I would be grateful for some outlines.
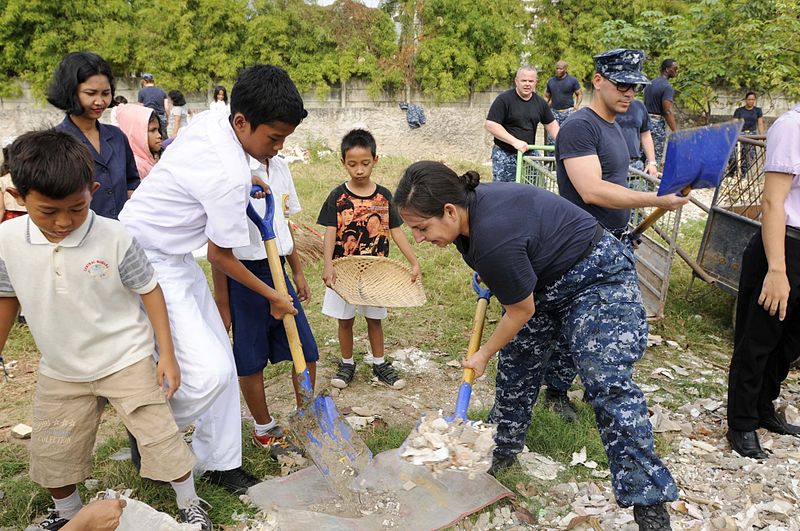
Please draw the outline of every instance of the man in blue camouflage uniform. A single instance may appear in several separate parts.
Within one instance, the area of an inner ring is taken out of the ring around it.
[[[512,182],[516,180],[517,160],[518,152],[526,153],[529,144],[534,144],[538,124],[542,123],[547,133],[554,137],[558,134],[558,124],[544,99],[535,92],[538,75],[536,69],[530,66],[523,66],[518,70],[514,80],[515,88],[504,91],[494,101],[489,110],[485,124],[486,130],[494,136],[494,144],[491,155],[493,181]]]
[[[580,108],[583,92],[579,82],[574,76],[568,74],[568,65],[564,60],[560,60],[556,63],[555,70],[555,75],[548,80],[544,95],[545,100],[551,108],[551,110],[559,126],[576,110]],[[549,145],[553,145],[556,139],[547,133],[545,142]]]
[[[661,63],[660,74],[645,90],[644,101],[651,120],[651,132],[655,148],[656,162],[663,165],[663,158],[668,133],[667,128],[671,131],[677,131],[677,124],[673,108],[674,101],[674,89],[668,80],[677,76],[678,64],[674,59],[666,59]]]
[[[596,72],[593,80],[595,96],[589,106],[576,112],[562,128],[556,143],[557,175],[560,194],[593,215],[611,234],[629,243],[626,234],[631,208],[657,206],[672,210],[686,203],[689,199],[671,195],[658,198],[655,193],[633,190],[628,187],[628,170],[631,154],[625,135],[616,118],[626,112],[635,101],[633,95],[649,82],[641,70],[645,57],[643,51],[618,49],[595,56]],[[576,418],[576,410],[567,397],[567,392],[577,373],[573,359],[563,348],[552,356],[544,378],[546,384],[545,403],[569,422]],[[647,169],[651,175],[656,173],[655,161],[651,158]],[[635,134],[638,138],[642,120],[648,118],[643,111]],[[653,157],[652,144],[647,145],[648,158]]]

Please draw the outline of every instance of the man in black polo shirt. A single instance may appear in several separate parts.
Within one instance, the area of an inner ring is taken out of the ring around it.
[[[494,136],[494,144],[492,152],[492,166],[493,180],[512,182],[516,177],[517,151],[525,152],[534,141],[538,124],[543,123],[546,131],[554,138],[558,135],[559,126],[545,100],[534,92],[538,78],[536,68],[529,66],[523,66],[517,72],[515,79],[515,87],[500,94],[491,105],[485,125],[486,129]]]
[[[544,96],[545,101],[548,103],[558,124],[561,125],[575,110],[579,109],[582,99],[582,89],[578,80],[573,76],[568,74],[568,65],[565,61],[561,60],[556,63],[555,71],[555,75],[548,80]],[[550,146],[554,143],[554,139],[548,135],[547,142]]]
[[[666,59],[661,63],[660,74],[644,91],[644,102],[651,119],[651,130],[656,152],[656,159],[659,164],[663,163],[663,154],[666,142],[667,134],[666,125],[672,132],[678,129],[673,109],[674,89],[668,80],[678,75],[678,62],[673,59]]]
[[[595,94],[590,105],[576,112],[564,125],[556,141],[555,152],[559,193],[594,216],[610,233],[623,240],[632,208],[641,207],[658,207],[673,210],[688,202],[688,198],[675,195],[657,196],[655,192],[636,191],[628,188],[629,150],[620,126],[615,120],[616,116],[627,111],[636,93],[648,80],[641,70],[645,54],[640,50],[615,49],[595,56],[596,70],[593,79]],[[576,413],[566,394],[576,374],[574,363],[570,357],[557,355],[551,358],[544,379],[547,386],[545,402],[567,420],[574,420]]]

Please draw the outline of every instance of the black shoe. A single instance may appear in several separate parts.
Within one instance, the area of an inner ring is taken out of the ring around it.
[[[179,509],[179,517],[181,523],[196,524],[200,526],[200,531],[213,531],[213,524],[206,510],[201,507],[200,503],[208,503],[199,498],[187,509]]]
[[[131,460],[133,465],[138,473],[141,474],[141,457],[137,441],[130,431],[125,430],[128,436],[131,453]],[[163,481],[142,477],[143,480],[157,486],[164,486],[169,483]]]
[[[740,431],[729,429],[726,436],[733,450],[743,457],[748,457],[759,460],[763,460],[769,457],[764,451],[760,445],[757,433],[754,431]]]
[[[331,385],[336,388],[343,389],[347,387],[352,380],[354,376],[356,368],[355,361],[351,364],[340,361],[337,370],[336,374],[331,380]]]
[[[657,504],[646,506],[634,506],[633,511],[635,521],[639,526],[640,531],[671,531],[670,521],[670,517],[666,509],[663,504]]]
[[[54,509],[50,509],[46,518],[42,521],[26,528],[26,531],[37,531],[41,530],[52,531],[59,530],[69,522],[69,520],[60,517],[59,512]]]
[[[785,419],[780,417],[777,413],[773,412],[771,416],[764,419],[760,419],[759,426],[771,432],[784,435],[786,434],[793,435],[800,435],[800,426],[789,424]]]
[[[213,484],[218,485],[235,494],[245,494],[248,488],[260,483],[260,480],[249,474],[240,467],[234,469],[223,471],[208,471],[202,476],[205,480]]]
[[[577,412],[574,406],[569,399],[566,392],[563,392],[546,387],[544,401],[545,406],[552,410],[567,422],[573,422],[577,420]]]
[[[399,377],[397,372],[389,361],[385,361],[379,365],[372,364],[372,368],[373,374],[377,377],[379,381],[394,389],[399,390],[404,388],[406,384],[405,380]]]
[[[501,471],[509,468],[518,464],[518,462],[516,454],[493,454],[492,463],[487,472],[491,475],[496,477],[497,473]]]

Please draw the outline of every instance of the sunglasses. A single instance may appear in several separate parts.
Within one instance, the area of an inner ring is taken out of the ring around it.
[[[640,92],[644,89],[644,85],[642,84],[620,83],[607,78],[606,78],[619,92],[624,93],[632,89],[636,93]]]

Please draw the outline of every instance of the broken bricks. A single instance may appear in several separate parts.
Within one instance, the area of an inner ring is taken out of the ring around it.
[[[401,451],[401,458],[415,465],[424,465],[434,472],[450,468],[472,472],[485,472],[491,464],[496,427],[480,422],[466,422],[457,418],[449,423],[440,413],[436,415],[425,415],[408,437]]]

